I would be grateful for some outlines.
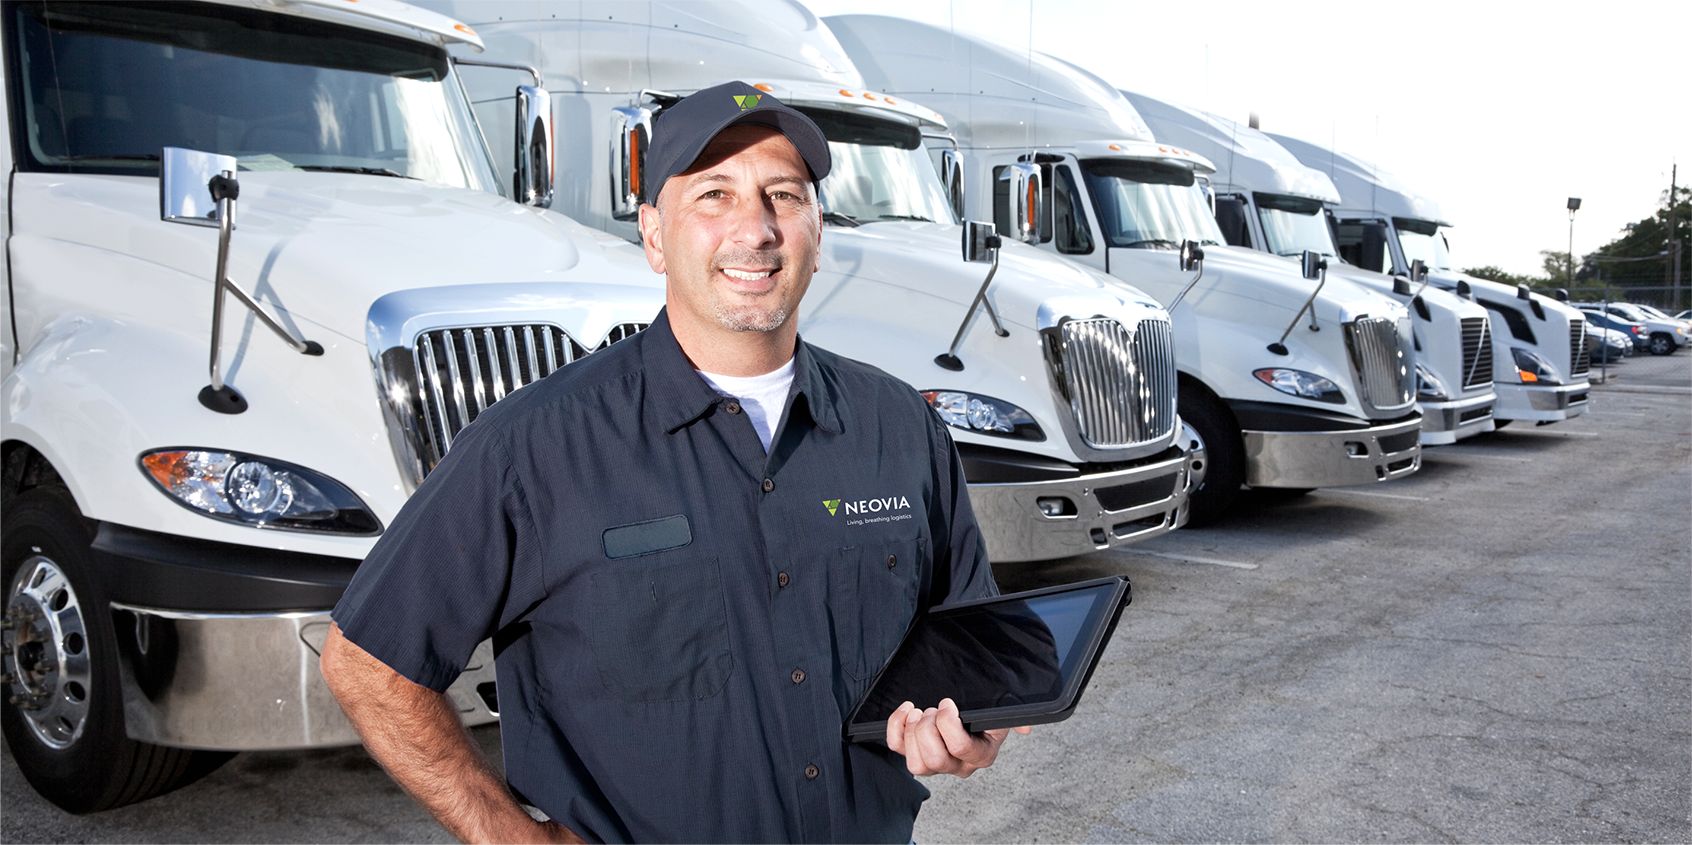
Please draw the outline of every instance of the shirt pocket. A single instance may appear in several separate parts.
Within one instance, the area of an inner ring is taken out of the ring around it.
[[[718,560],[677,553],[616,561],[601,566],[589,576],[593,618],[584,623],[597,674],[608,689],[631,702],[689,701],[711,698],[722,690],[733,668],[725,599]]]
[[[837,657],[843,672],[855,680],[866,680],[874,676],[892,654],[916,613],[919,576],[926,563],[927,542],[919,538],[905,540],[872,542],[838,549],[838,556],[829,572],[830,607]]]

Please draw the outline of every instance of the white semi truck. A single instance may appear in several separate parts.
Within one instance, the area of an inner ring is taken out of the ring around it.
[[[798,2],[684,3],[481,2],[433,4],[468,19],[487,42],[489,56],[536,66],[558,98],[560,208],[591,225],[634,241],[641,153],[650,137],[653,113],[678,95],[736,78],[753,84],[815,119],[829,139],[834,169],[821,186],[825,224],[820,265],[801,311],[800,331],[807,340],[882,368],[918,389],[947,423],[963,460],[972,504],[994,562],[1034,561],[1081,554],[1159,536],[1186,522],[1188,490],[1197,484],[1205,461],[1176,414],[1175,368],[1169,316],[1150,296],[1022,245],[958,223],[951,193],[930,164],[922,140],[948,132],[943,119],[929,108],[868,89],[827,28]],[[503,126],[508,87],[469,81],[486,126]]]
[[[1420,468],[1420,416],[1415,407],[1414,366],[1409,318],[1402,305],[1338,279],[1323,279],[1320,257],[1310,256],[1302,274],[1282,260],[1223,243],[1206,192],[1213,165],[1204,157],[1154,139],[1146,124],[1116,89],[1080,69],[1042,54],[1027,54],[926,24],[891,17],[850,15],[826,20],[869,83],[899,97],[918,97],[945,116],[961,146],[970,216],[990,216],[1019,237],[1146,291],[1169,309],[1175,325],[1180,414],[1202,437],[1207,453],[1207,476],[1192,500],[1193,523],[1216,519],[1244,486],[1299,489],[1372,483],[1403,477]]]
[[[1487,310],[1456,294],[1429,287],[1424,280],[1363,270],[1340,262],[1324,209],[1340,202],[1338,191],[1326,174],[1308,167],[1261,131],[1218,116],[1197,112],[1129,91],[1123,93],[1159,139],[1205,155],[1218,167],[1213,179],[1216,219],[1228,243],[1296,260],[1309,249],[1329,260],[1329,274],[1403,302],[1411,314],[1417,365],[1417,401],[1422,414],[1421,444],[1443,445],[1493,430],[1492,409],[1497,397],[1493,388],[1492,349]]]
[[[102,810],[168,791],[215,767],[233,751],[347,745],[359,741],[316,669],[330,610],[375,539],[469,420],[510,392],[648,324],[664,302],[659,281],[629,244],[503,194],[544,202],[551,186],[549,167],[497,174],[446,47],[479,43],[463,23],[394,2],[81,3],[57,0],[0,5],[7,139],[0,152],[6,298],[0,325],[0,429],[3,433],[4,737],[25,778],[50,801],[74,813]],[[492,720],[493,660],[485,643],[449,694],[468,724]],[[547,147],[545,91],[525,87],[525,140],[534,150]]]
[[[1295,138],[1268,133],[1306,165],[1329,175],[1340,192],[1340,202],[1330,210],[1338,249],[1347,263],[1384,273],[1409,274],[1417,261],[1425,266],[1432,284],[1446,290],[1466,293],[1490,312],[1493,343],[1494,386],[1498,396],[1493,415],[1499,428],[1517,420],[1549,424],[1584,414],[1589,406],[1589,354],[1585,341],[1586,323],[1577,310],[1522,286],[1513,287],[1459,273],[1452,265],[1444,229],[1450,225],[1433,201],[1408,189],[1393,176],[1361,160]]]

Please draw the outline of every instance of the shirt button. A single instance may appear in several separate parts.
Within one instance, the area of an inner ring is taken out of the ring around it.
[[[726,411],[730,414],[737,414],[741,413],[742,407],[738,401],[731,399],[726,402],[724,406]]]
[[[791,679],[794,684],[801,684],[806,678],[806,673],[801,669],[794,669],[791,674]]]
[[[897,560],[897,555],[891,554],[887,556],[886,563],[888,568],[891,569],[895,568]]]
[[[814,780],[819,776],[820,770],[815,764],[808,764],[803,771],[807,780]]]
[[[784,588],[789,585],[791,579],[788,573],[784,571],[778,573],[777,578],[778,587]]]
[[[761,488],[765,493],[772,492],[775,486],[773,480],[769,478],[764,478],[761,484]]]

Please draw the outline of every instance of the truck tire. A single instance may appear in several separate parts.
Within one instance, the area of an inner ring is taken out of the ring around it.
[[[7,744],[24,776],[38,793],[67,812],[82,814],[130,804],[176,789],[214,770],[233,754],[162,747],[130,740],[125,731],[117,645],[112,614],[100,585],[93,577],[90,527],[63,486],[42,486],[22,492],[8,503],[3,541],[3,582],[7,588],[3,637],[4,699],[0,722]]]
[[[1648,348],[1651,354],[1660,356],[1672,354],[1677,348],[1675,340],[1671,335],[1665,332],[1658,332],[1651,335],[1648,342]]]
[[[1178,409],[1181,418],[1192,427],[1202,440],[1207,454],[1207,464],[1204,478],[1189,499],[1188,528],[1199,527],[1212,523],[1230,508],[1239,495],[1245,478],[1245,458],[1242,438],[1231,412],[1207,391],[1200,387],[1184,383],[1179,386]]]

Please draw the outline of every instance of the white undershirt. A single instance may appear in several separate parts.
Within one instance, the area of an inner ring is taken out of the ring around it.
[[[784,410],[794,375],[794,361],[791,357],[783,366],[774,371],[760,375],[745,377],[728,376],[695,370],[719,395],[737,399],[754,427],[766,452],[769,451],[775,430]]]

